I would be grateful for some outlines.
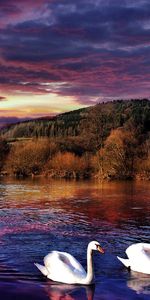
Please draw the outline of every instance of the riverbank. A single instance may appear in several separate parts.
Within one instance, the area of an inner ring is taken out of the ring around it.
[[[113,177],[108,175],[106,176],[100,176],[100,174],[99,173],[95,174],[93,173],[78,173],[66,171],[62,171],[56,172],[55,170],[51,170],[51,171],[35,174],[37,173],[32,173],[27,175],[23,174],[19,174],[9,173],[6,171],[1,171],[0,173],[0,177],[3,178],[28,178],[42,178],[57,179],[76,180],[89,180],[104,181],[108,182],[109,181],[116,181],[116,180],[120,181],[124,180],[125,181],[150,181],[150,173],[146,172],[140,173],[135,174],[131,176],[121,176],[123,177],[115,176]]]

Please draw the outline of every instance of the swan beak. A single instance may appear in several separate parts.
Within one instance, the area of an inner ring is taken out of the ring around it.
[[[105,253],[104,249],[100,246],[98,245],[97,249],[100,253],[104,254]]]

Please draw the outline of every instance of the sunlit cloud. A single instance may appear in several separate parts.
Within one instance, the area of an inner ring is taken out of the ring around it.
[[[0,116],[6,116],[26,118],[29,116],[32,118],[43,116],[45,115],[50,116],[61,113],[67,111],[75,110],[77,105],[73,97],[65,97],[65,101],[62,101],[62,98],[55,94],[44,94],[42,95],[35,95],[37,96],[32,95],[32,102],[31,99],[31,95],[26,95],[21,97],[20,95],[12,95],[8,102],[9,103],[2,102],[0,108]],[[78,104],[79,109],[83,105]]]

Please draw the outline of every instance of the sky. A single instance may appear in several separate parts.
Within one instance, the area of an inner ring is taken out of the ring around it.
[[[20,119],[36,118],[42,116],[52,115],[92,105],[97,103],[116,99],[149,98],[150,94],[150,0],[144,0],[23,0],[0,0],[0,122],[10,122]]]

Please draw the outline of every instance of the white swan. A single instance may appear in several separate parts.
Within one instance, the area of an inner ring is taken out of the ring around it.
[[[68,253],[64,252],[54,251],[50,252],[47,256],[44,257],[44,266],[41,265],[37,263],[35,263],[36,266],[42,273],[44,275],[51,280],[63,283],[72,284],[78,284],[89,285],[93,283],[94,281],[94,274],[92,258],[92,254],[93,250],[96,250],[102,253],[104,253],[104,251],[101,246],[97,241],[93,241],[88,244],[87,251],[87,274],[86,272],[82,266],[73,256]]]
[[[124,259],[117,256],[117,257],[127,268],[130,267],[130,269],[134,271],[143,273],[148,274],[150,274],[150,244],[146,243],[139,243],[129,246],[125,251],[128,257],[128,259]]]

